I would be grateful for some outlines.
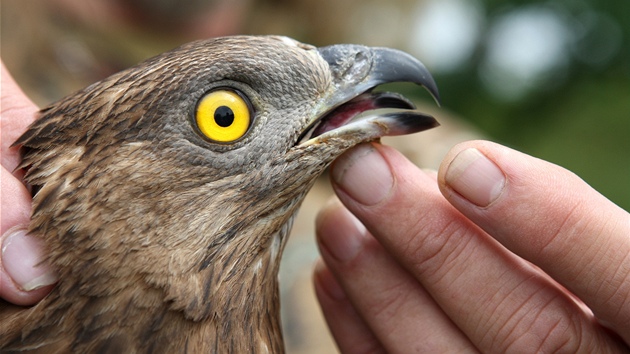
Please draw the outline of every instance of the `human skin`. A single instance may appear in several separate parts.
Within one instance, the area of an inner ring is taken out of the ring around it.
[[[317,295],[326,319],[340,350],[345,353],[476,352],[494,353],[563,352],[625,352],[630,337],[630,215],[594,190],[576,175],[558,166],[491,142],[469,141],[456,146],[445,156],[438,173],[421,171],[394,149],[375,143],[361,145],[341,156],[332,166],[331,175],[333,187],[338,197],[321,210],[316,222],[317,238],[322,257],[315,267],[314,280]]]
[[[31,305],[37,302],[50,292],[56,280],[54,272],[41,262],[43,258],[43,246],[40,240],[26,232],[31,210],[31,197],[29,191],[22,181],[22,170],[16,170],[20,160],[19,149],[11,145],[26,129],[35,118],[39,109],[19,88],[2,63],[1,68],[1,101],[0,114],[1,144],[0,196],[1,204],[0,235],[0,297],[10,302],[20,305]]]

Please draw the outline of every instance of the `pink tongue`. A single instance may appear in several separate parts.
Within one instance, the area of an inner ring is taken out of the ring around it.
[[[327,115],[313,133],[313,137],[338,128],[344,125],[361,113],[370,110],[378,108],[374,103],[374,102],[369,96],[365,97],[358,96],[360,97],[339,107]]]

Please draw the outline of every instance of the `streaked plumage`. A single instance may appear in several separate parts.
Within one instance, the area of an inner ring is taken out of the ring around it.
[[[42,117],[16,142],[24,147],[23,167],[28,170],[26,178],[35,191],[30,229],[46,241],[50,261],[59,272],[60,282],[49,296],[32,308],[19,308],[0,303],[0,349],[7,351],[134,353],[139,352],[282,353],[277,276],[279,261],[294,214],[315,179],[334,158],[353,145],[385,135],[405,134],[433,127],[436,120],[411,110],[413,105],[397,94],[362,94],[378,84],[395,81],[412,81],[423,85],[437,96],[436,86],[422,65],[402,52],[356,46],[335,46],[318,49],[283,37],[228,37],[190,43],[90,86],[42,110]],[[252,104],[253,122],[243,137],[228,143],[213,142],[202,134],[195,122],[196,106],[205,93],[226,88],[243,96]],[[395,110],[335,129],[358,112],[392,106]]]

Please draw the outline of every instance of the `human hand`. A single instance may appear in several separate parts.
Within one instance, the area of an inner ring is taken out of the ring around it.
[[[472,141],[457,145],[445,158],[437,175],[419,170],[394,149],[374,143],[356,147],[335,162],[331,171],[333,186],[344,207],[337,201],[326,206],[317,217],[317,237],[323,260],[317,264],[314,277],[316,292],[329,326],[342,352],[476,352],[503,353],[552,352],[583,353],[627,351],[630,341],[630,215],[598,193],[572,173],[560,167],[490,142]]]
[[[14,81],[2,62],[1,69],[1,119],[0,123],[1,135],[0,147],[1,151],[1,187],[0,191],[1,208],[0,231],[0,297],[6,300],[19,305],[31,305],[41,300],[45,295],[49,293],[56,281],[56,277],[50,269],[44,265],[38,265],[42,260],[43,246],[41,240],[26,233],[31,211],[31,195],[22,181],[22,171],[15,171],[20,161],[19,150],[15,147],[11,148],[11,144],[25,131],[28,126],[36,117],[38,110],[37,106],[27,98]]]

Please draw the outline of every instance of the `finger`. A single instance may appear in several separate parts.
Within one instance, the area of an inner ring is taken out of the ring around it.
[[[316,266],[314,274],[314,283],[316,295],[321,308],[329,328],[341,353],[385,353],[386,351],[360,316],[356,311],[343,290],[333,275],[323,262],[319,260]]]
[[[45,264],[41,264],[43,257],[43,246],[41,240],[26,233],[26,225],[28,224],[31,206],[30,201],[30,195],[23,184],[4,168],[0,166],[0,181],[1,185],[0,194],[1,210],[0,235],[0,297],[6,300],[19,305],[30,305],[42,299],[51,289],[51,284],[55,283],[57,277]]]
[[[56,276],[43,261],[43,245],[40,239],[27,234],[26,230],[22,228],[13,228],[3,235],[1,240],[0,277],[0,297],[12,303],[19,305],[31,305],[43,299],[52,289],[53,285],[57,280]]]
[[[8,171],[4,167],[0,167],[0,183],[1,187],[0,194],[1,209],[0,230],[0,235],[5,233],[9,229],[17,225],[27,225],[30,219],[31,207],[31,196],[26,187],[15,177]]]
[[[559,287],[542,275],[537,269],[508,251],[460,213],[443,198],[435,182],[393,149],[374,143],[357,146],[336,160],[331,171],[335,192],[352,213],[358,217],[374,237],[419,281],[445,313],[482,352],[586,351],[596,347],[620,350],[619,344],[613,339]]]
[[[598,193],[575,175],[560,167],[493,143],[476,141],[462,144],[453,149],[444,161],[440,173],[440,185],[446,198],[463,213],[515,253],[537,265],[575,294],[591,308],[597,318],[622,336],[626,343],[630,343],[630,254],[630,215]]]
[[[13,171],[19,163],[20,159],[19,152],[17,147],[12,148],[10,147],[26,130],[29,125],[36,119],[38,108],[22,91],[6,69],[3,63],[1,63],[1,105],[0,112],[1,140],[0,145],[1,165],[9,171]]]
[[[338,201],[328,205],[317,217],[317,235],[323,259],[340,280],[343,288],[348,295],[350,301],[388,352],[408,352],[410,347],[420,352],[477,352],[471,343],[439,308],[420,284],[393,260],[383,249],[377,241],[368,234],[363,226]],[[349,346],[360,340],[357,338],[346,339]]]

